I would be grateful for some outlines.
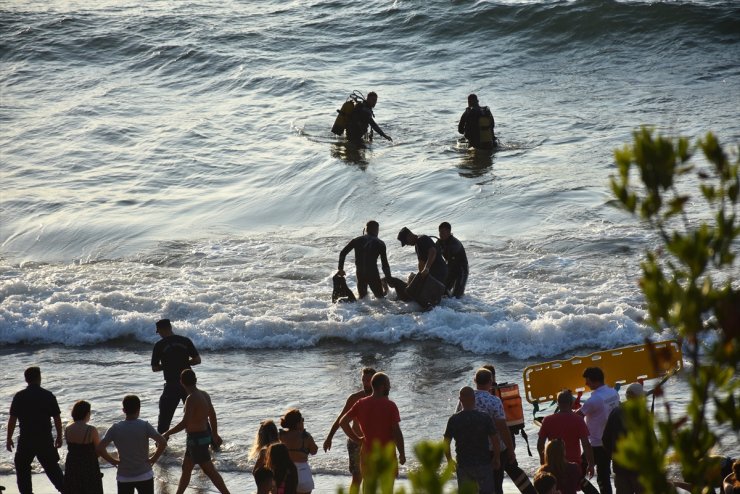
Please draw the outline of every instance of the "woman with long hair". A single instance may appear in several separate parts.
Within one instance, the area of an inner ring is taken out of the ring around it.
[[[76,402],[73,407],[71,413],[73,421],[65,428],[64,435],[67,443],[68,451],[65,462],[65,471],[64,480],[65,492],[79,494],[103,494],[102,476],[99,465],[98,458],[95,448],[100,441],[99,434],[96,428],[88,424],[91,416],[91,406],[89,402],[80,400]]]
[[[263,466],[264,466],[266,453],[268,447],[271,444],[279,441],[278,429],[273,420],[265,420],[261,422],[254,440],[252,448],[249,455],[249,460],[255,460],[254,471]]]
[[[283,443],[274,443],[268,447],[266,462],[266,467],[272,473],[274,486],[273,494],[297,494],[298,474],[296,467],[290,458],[288,449]]]
[[[537,474],[545,472],[553,475],[557,480],[557,486],[561,494],[576,494],[583,476],[582,471],[580,466],[574,463],[566,461],[564,442],[560,439],[555,439],[547,443],[545,450],[545,455],[544,464],[538,469]]]
[[[255,438],[253,444],[249,457],[250,460],[255,460],[253,471],[253,476],[258,489],[258,494],[270,492],[272,485],[273,476],[269,469],[265,468],[268,446],[279,441],[278,429],[273,420],[265,420],[261,422]]]
[[[317,454],[318,448],[312,436],[304,429],[304,419],[298,409],[292,409],[287,411],[281,419],[281,426],[285,430],[281,430],[279,434],[280,442],[286,445],[289,451],[290,457],[297,469],[298,473],[298,479],[297,494],[308,494],[314,489],[314,483],[312,477],[312,473],[308,463],[308,456]]]

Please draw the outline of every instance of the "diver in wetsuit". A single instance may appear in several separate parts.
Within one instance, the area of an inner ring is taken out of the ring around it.
[[[433,240],[429,237],[425,235],[416,235],[405,226],[399,233],[397,238],[401,243],[402,247],[408,245],[413,245],[417,256],[419,273],[422,278],[431,275],[440,282],[444,282],[447,276],[447,266],[438,251]]]
[[[461,242],[451,234],[451,226],[448,222],[444,222],[439,225],[439,240],[435,243],[447,263],[448,272],[444,283],[449,295],[458,298],[463,296],[468,277],[468,262],[465,250]]]
[[[356,143],[360,143],[365,135],[368,131],[368,126],[387,140],[392,141],[391,137],[384,133],[374,120],[373,108],[375,107],[378,98],[376,92],[369,92],[365,101],[358,103],[353,110],[348,124],[346,129],[346,133],[348,140]]]
[[[360,298],[365,298],[369,286],[376,298],[384,298],[384,293],[377,265],[377,260],[380,256],[383,273],[387,278],[391,278],[391,271],[387,260],[385,243],[378,238],[379,224],[372,220],[366,223],[365,234],[350,241],[340,252],[337,275],[342,276],[346,275],[343,269],[346,255],[354,248],[358,292]]]
[[[477,149],[492,149],[497,146],[494,130],[495,123],[494,118],[488,107],[481,107],[475,94],[468,95],[468,106],[460,119],[458,126],[458,132],[464,135],[468,141],[469,145]]]

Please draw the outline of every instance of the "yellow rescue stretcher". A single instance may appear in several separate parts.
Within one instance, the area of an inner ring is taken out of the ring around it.
[[[660,342],[650,342],[643,344],[596,352],[584,357],[577,356],[567,360],[560,360],[527,366],[522,373],[526,400],[534,405],[553,402],[560,390],[569,389],[575,394],[579,395],[585,391],[585,383],[582,374],[587,367],[600,367],[605,375],[605,383],[618,389],[622,385],[657,378],[667,378],[682,369],[682,355],[680,345],[674,340]]]

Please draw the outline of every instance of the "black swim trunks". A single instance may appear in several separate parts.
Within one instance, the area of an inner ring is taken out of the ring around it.
[[[185,456],[191,458],[194,464],[200,464],[208,462],[211,460],[209,449],[209,445],[213,442],[209,431],[202,431],[204,432],[187,433],[186,449]]]

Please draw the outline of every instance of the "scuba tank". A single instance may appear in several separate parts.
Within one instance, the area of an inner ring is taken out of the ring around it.
[[[338,114],[332,127],[331,132],[337,135],[342,135],[349,124],[351,115],[354,110],[355,106],[365,100],[364,96],[359,91],[355,90],[348,96],[348,98],[337,112]]]
[[[480,136],[480,143],[481,147],[488,148],[493,147],[494,141],[494,135],[493,131],[494,121],[493,117],[488,107],[481,107],[481,115],[478,119],[478,123]]]

